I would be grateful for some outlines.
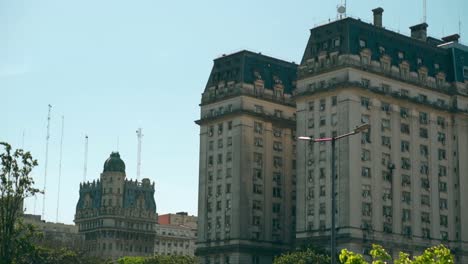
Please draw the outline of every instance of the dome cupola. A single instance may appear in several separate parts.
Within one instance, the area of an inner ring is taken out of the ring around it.
[[[109,155],[111,156],[106,160],[104,164],[104,168],[103,172],[120,172],[125,173],[125,164],[121,158],[118,152],[113,152]]]

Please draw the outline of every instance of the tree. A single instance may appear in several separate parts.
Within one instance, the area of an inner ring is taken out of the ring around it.
[[[33,158],[29,152],[25,152],[20,149],[13,151],[10,145],[4,142],[0,142],[0,146],[4,147],[4,151],[0,154],[1,165],[0,178],[0,264],[9,264],[15,262],[16,258],[22,254],[21,250],[32,249],[29,239],[32,234],[30,233],[31,229],[23,225],[20,220],[24,199],[34,195],[40,191],[34,187],[34,182],[30,174],[33,168],[37,165],[37,161]]]
[[[422,255],[414,257],[413,261],[410,259],[409,254],[401,252],[400,251],[398,259],[394,260],[394,264],[453,264],[454,260],[453,256],[448,248],[441,244],[441,245],[436,246],[426,249]],[[371,264],[383,264],[390,263],[392,260],[391,256],[387,253],[383,247],[379,245],[372,245],[373,249],[369,252],[373,260]],[[341,264],[369,264],[362,255],[343,249],[339,257]]]
[[[276,264],[329,264],[331,261],[330,257],[326,255],[317,253],[317,252],[310,248],[306,249],[289,253],[283,254],[278,257],[275,258],[273,263]]]

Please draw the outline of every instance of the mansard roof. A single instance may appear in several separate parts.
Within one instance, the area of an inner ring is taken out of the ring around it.
[[[259,78],[264,81],[264,87],[267,89],[273,89],[274,85],[279,82],[283,84],[285,93],[291,93],[295,86],[297,68],[297,64],[272,57],[266,56],[260,53],[256,53],[245,50],[220,57],[214,60],[214,64],[206,86],[207,88],[219,85],[221,83],[228,83],[228,82],[253,84]]]

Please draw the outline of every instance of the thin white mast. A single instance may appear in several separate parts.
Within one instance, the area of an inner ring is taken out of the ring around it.
[[[58,222],[59,210],[60,192],[61,179],[62,169],[62,156],[64,133],[64,116],[62,116],[61,138],[60,143],[60,150],[59,165],[58,184],[57,200],[56,213],[56,222]]]
[[[142,139],[143,135],[142,132],[142,128],[138,128],[137,132],[136,130],[138,141],[137,159],[137,181],[139,180],[141,171],[141,157]]]
[[[45,163],[44,176],[43,198],[42,207],[42,212],[41,217],[44,221],[45,217],[45,211],[46,193],[47,175],[48,157],[48,153],[50,134],[50,127],[51,113],[51,109],[52,107],[49,103],[48,108],[47,128],[46,143]]]

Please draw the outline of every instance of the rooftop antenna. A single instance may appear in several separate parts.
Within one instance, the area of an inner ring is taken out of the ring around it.
[[[423,23],[426,23],[427,21],[427,0],[423,0]]]
[[[343,5],[343,1],[341,4],[336,7],[336,11],[338,12],[338,19],[343,19],[343,17],[346,17],[346,0],[345,0]]]
[[[143,134],[142,133],[142,128],[138,128],[137,132],[136,130],[138,141],[137,159],[137,181],[138,181],[140,177],[141,167],[141,146]]]
[[[61,179],[62,169],[62,153],[63,147],[64,129],[64,117],[62,114],[62,122],[61,133],[60,148],[59,165],[58,184],[57,200],[56,213],[56,222],[58,223],[59,210],[60,192]]]
[[[48,153],[50,134],[50,127],[51,113],[51,109],[52,107],[49,103],[48,108],[47,128],[46,143],[45,163],[44,176],[44,182],[43,193],[42,212],[41,217],[44,221],[45,217],[45,211],[46,191],[47,175],[48,157]]]
[[[85,135],[85,141],[84,158],[84,167],[83,178],[83,182],[86,182],[87,174],[87,168],[88,152],[88,135]]]

